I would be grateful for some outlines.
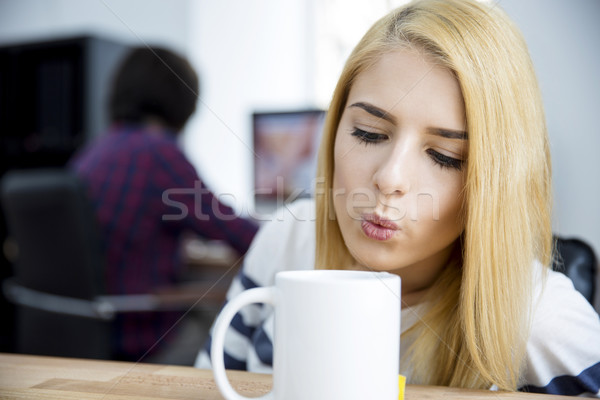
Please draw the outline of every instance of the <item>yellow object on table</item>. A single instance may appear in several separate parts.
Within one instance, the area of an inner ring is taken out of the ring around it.
[[[404,396],[406,380],[405,376],[401,375],[399,375],[399,400],[404,400]]]

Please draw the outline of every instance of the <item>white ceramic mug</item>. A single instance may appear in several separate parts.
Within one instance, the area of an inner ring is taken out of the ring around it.
[[[275,286],[247,290],[229,302],[221,312],[216,320],[212,338],[211,357],[215,380],[223,396],[228,400],[248,399],[235,392],[225,375],[223,347],[225,333],[234,315],[245,305],[255,303],[267,303],[275,306],[274,333],[273,387],[271,392],[260,398],[280,400],[362,400],[367,399],[394,400],[398,398],[398,384],[400,341],[400,277],[383,272],[329,270],[282,271],[275,276]]]

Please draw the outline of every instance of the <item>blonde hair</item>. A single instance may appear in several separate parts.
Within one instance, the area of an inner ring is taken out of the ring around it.
[[[400,49],[418,49],[434,61],[453,71],[460,85],[464,101],[468,134],[468,159],[466,165],[463,209],[465,226],[455,255],[429,291],[427,301],[431,306],[418,324],[405,334],[416,336],[415,342],[404,355],[403,362],[409,361],[414,382],[449,386],[487,388],[494,384],[505,390],[516,390],[520,382],[529,328],[533,269],[536,259],[546,266],[550,264],[552,242],[551,219],[551,169],[549,148],[540,91],[524,39],[508,17],[495,5],[473,1],[443,0],[421,0],[397,9],[376,22],[360,41],[348,59],[333,95],[324,130],[319,156],[317,197],[316,268],[347,268],[354,262],[344,242],[334,213],[331,191],[334,167],[333,151],[336,132],[351,87],[357,76],[379,60],[383,54]]]

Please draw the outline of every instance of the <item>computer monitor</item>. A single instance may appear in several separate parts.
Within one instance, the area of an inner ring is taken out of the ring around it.
[[[255,112],[252,116],[253,123],[254,159],[254,185],[255,201],[257,205],[276,202],[280,204],[302,197],[310,197],[314,191],[317,156],[325,114],[325,110],[312,109],[308,110],[295,110],[279,112]]]

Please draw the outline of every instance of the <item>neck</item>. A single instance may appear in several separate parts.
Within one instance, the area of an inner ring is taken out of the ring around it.
[[[397,274],[401,277],[401,286],[402,307],[409,307],[423,302],[430,289],[442,274],[445,268],[447,268],[454,256],[453,255],[458,249],[456,241],[434,256],[420,262],[395,270],[389,272]]]
[[[414,291],[409,291],[405,293],[404,285],[402,285],[401,304],[402,309],[416,305],[422,302],[423,298],[428,292],[429,288],[426,288]]]

